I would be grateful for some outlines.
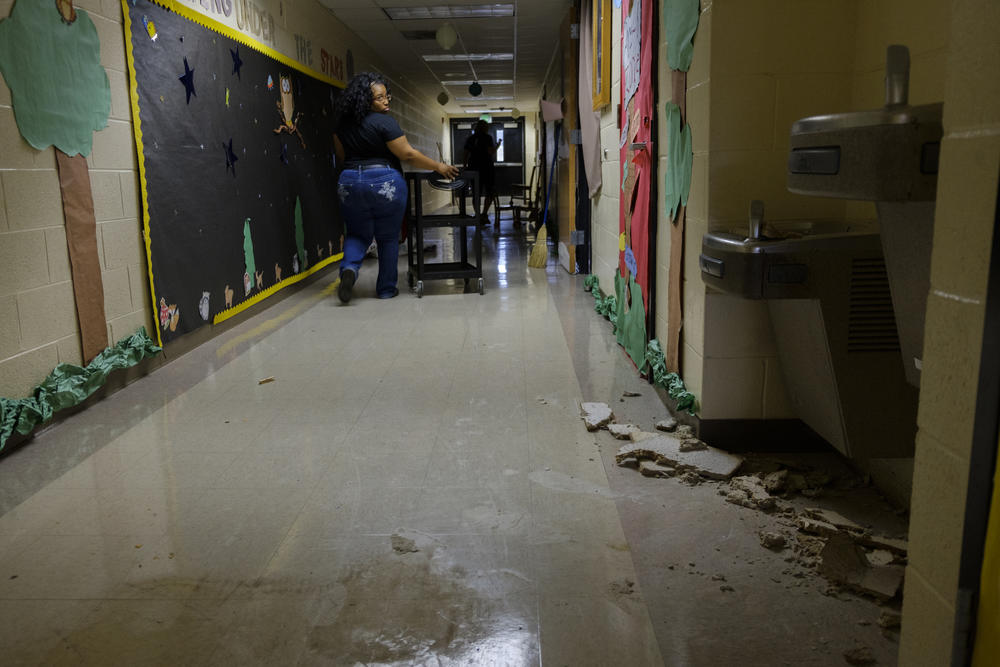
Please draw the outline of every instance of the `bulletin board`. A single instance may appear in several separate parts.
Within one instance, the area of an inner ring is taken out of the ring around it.
[[[651,226],[654,219],[651,203],[651,189],[655,158],[652,137],[654,99],[652,57],[655,33],[653,0],[622,0],[620,119],[620,164],[621,174],[619,264],[615,282],[618,313],[616,338],[640,370],[644,366],[649,324],[647,314],[651,312],[651,279],[654,271],[650,261]]]
[[[210,323],[218,323],[342,257],[343,232],[334,187],[333,106],[343,84],[311,70],[244,35],[170,0],[123,0],[131,100],[141,185],[144,236],[158,338],[161,345]]]

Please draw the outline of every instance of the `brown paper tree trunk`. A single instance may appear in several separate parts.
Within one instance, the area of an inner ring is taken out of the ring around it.
[[[83,155],[70,156],[55,148],[57,160],[74,294],[80,331],[84,366],[108,346],[107,325],[105,314],[102,278],[97,246],[96,224],[88,166]]]

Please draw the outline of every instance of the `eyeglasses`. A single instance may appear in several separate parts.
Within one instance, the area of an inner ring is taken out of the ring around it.
[[[374,96],[373,100],[377,102],[388,102],[392,100],[392,95],[388,93]]]

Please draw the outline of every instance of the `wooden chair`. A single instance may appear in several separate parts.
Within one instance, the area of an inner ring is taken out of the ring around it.
[[[513,184],[511,187],[514,191],[510,198],[509,208],[513,210],[514,226],[520,226],[522,212],[526,212],[528,216],[527,221],[531,221],[537,219],[537,196],[535,184],[537,171],[537,164],[532,169],[528,183],[524,184]]]

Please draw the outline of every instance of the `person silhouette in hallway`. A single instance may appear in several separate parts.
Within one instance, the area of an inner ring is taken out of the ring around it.
[[[484,120],[478,120],[475,124],[473,133],[466,141],[464,147],[464,162],[467,168],[478,172],[481,192],[484,192],[484,202],[480,220],[485,224],[489,222],[487,213],[491,204],[494,206],[495,219],[494,228],[498,230],[500,225],[500,212],[498,199],[495,189],[495,164],[496,152],[502,141],[493,139],[489,132],[489,124]]]
[[[338,124],[333,137],[337,163],[343,167],[338,179],[337,191],[345,227],[344,255],[340,267],[339,300],[346,305],[351,299],[362,261],[373,238],[377,244],[379,269],[376,284],[376,295],[380,298],[391,298],[397,295],[399,240],[402,222],[407,202],[407,187],[402,173],[401,160],[420,168],[432,170],[447,178],[453,178],[459,173],[456,167],[433,160],[412,147],[396,120],[389,115],[389,105],[392,97],[382,76],[371,72],[362,72],[353,77],[337,101]]]

